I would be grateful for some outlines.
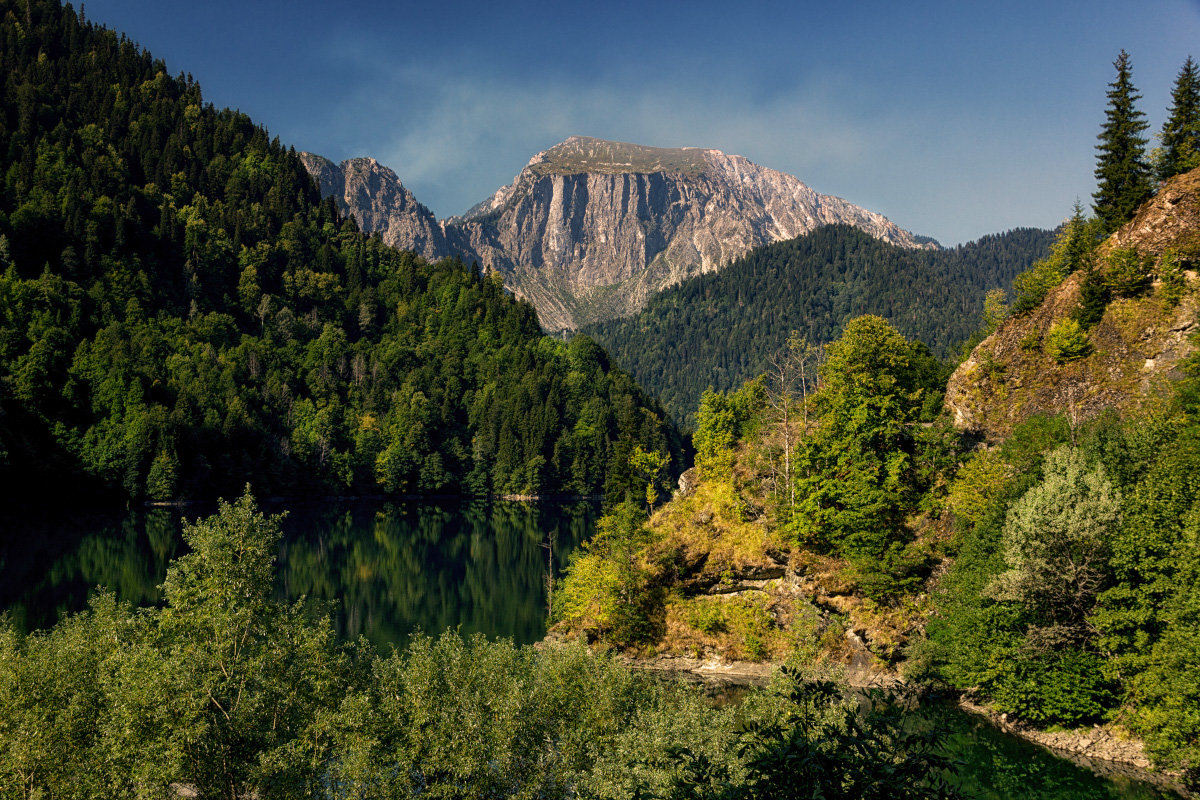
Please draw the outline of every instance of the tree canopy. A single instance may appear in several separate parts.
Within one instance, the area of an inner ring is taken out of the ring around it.
[[[638,446],[680,462],[680,440],[662,410],[585,338],[569,345],[543,337],[532,307],[507,295],[497,277],[451,259],[433,265],[363,235],[318,190],[295,153],[241,113],[213,108],[190,77],[171,77],[162,61],[52,0],[0,5],[0,68],[4,86],[0,138],[6,166],[0,189],[0,478],[13,497],[56,491],[69,480],[77,490],[159,500],[231,493],[248,479],[271,494],[598,493],[609,483],[628,482],[628,453]]]
[[[1172,104],[1160,135],[1162,148],[1156,151],[1155,168],[1157,178],[1161,181],[1200,166],[1200,68],[1189,54],[1179,73],[1172,92]]]

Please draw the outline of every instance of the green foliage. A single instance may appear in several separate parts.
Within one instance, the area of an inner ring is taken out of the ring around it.
[[[172,78],[162,62],[51,0],[36,0],[0,21],[0,63],[10,87],[0,111],[0,150],[8,155],[0,195],[0,235],[6,242],[0,269],[0,439],[0,476],[14,494],[56,490],[69,480],[84,490],[159,500],[236,493],[248,478],[268,493],[590,493],[632,481],[627,457],[636,445],[681,464],[680,440],[660,409],[586,338],[568,345],[542,337],[533,308],[508,296],[495,281],[454,260],[431,264],[364,236],[320,194],[297,156],[242,114],[208,106],[191,78]]]
[[[1073,310],[1071,318],[1076,321],[1085,329],[1090,329],[1099,323],[1112,297],[1111,287],[1108,283],[1102,270],[1098,269],[1092,269],[1087,272],[1080,285],[1081,301],[1080,306]]]
[[[290,607],[273,600],[273,559],[278,540],[278,526],[258,513],[248,495],[234,505],[222,504],[216,515],[187,527],[185,538],[193,550],[170,567],[164,588],[166,607],[134,613],[105,594],[94,599],[90,612],[69,618],[47,634],[36,634],[22,641],[9,629],[4,632],[0,658],[0,703],[7,711],[0,732],[0,780],[8,788],[17,774],[26,791],[64,797],[164,795],[172,781],[194,785],[207,797],[242,797],[251,790],[264,797],[298,797],[319,795],[321,765],[329,757],[331,743],[318,716],[329,711],[350,683],[350,650],[336,645],[328,618],[313,620],[300,606]],[[44,735],[32,736],[21,728],[35,710],[49,726]],[[25,683],[32,670],[41,672],[34,685]],[[25,737],[28,745],[12,749]]]
[[[1002,459],[996,450],[986,450],[977,453],[958,470],[948,493],[948,505],[958,521],[972,527],[979,524],[997,497],[1001,495],[1012,477],[1012,467]]]
[[[1007,303],[1007,294],[1003,288],[995,288],[987,292],[984,299],[983,322],[983,337],[989,336],[996,331],[1007,316],[1009,311]]]
[[[1110,233],[1133,217],[1136,210],[1152,193],[1149,167],[1146,162],[1145,149],[1147,141],[1141,134],[1149,127],[1143,115],[1135,106],[1140,97],[1131,81],[1129,56],[1123,49],[1114,64],[1118,74],[1106,93],[1109,104],[1106,110],[1106,120],[1098,137],[1096,170],[1097,189],[1093,196],[1093,208],[1102,225],[1103,234]]]
[[[1072,726],[1097,722],[1102,719],[1118,702],[1118,687],[1106,674],[1104,658],[1097,654],[1079,649],[1059,649],[1048,652],[1030,652],[1022,649],[1000,664],[990,684],[994,709],[1040,726],[1053,725]]]
[[[1091,351],[1091,346],[1086,333],[1078,321],[1071,317],[1067,317],[1055,322],[1046,333],[1043,344],[1044,352],[1060,364],[1080,359],[1088,355]]]
[[[626,501],[616,506],[598,522],[596,534],[580,550],[573,554],[565,574],[555,591],[554,619],[567,623],[572,629],[589,632],[606,641],[624,644],[643,642],[651,638],[656,626],[651,611],[659,605],[648,583],[649,571],[642,560],[641,548],[650,538],[645,525],[645,515],[635,501]]]
[[[1193,420],[1165,414],[1126,421],[1108,415],[1072,433],[1061,418],[1036,418],[1019,427],[1001,448],[986,455],[1008,466],[1009,478],[966,505],[972,511],[959,517],[961,543],[957,559],[940,585],[939,612],[927,627],[928,641],[919,648],[921,671],[962,688],[974,688],[1001,710],[1038,724],[1085,724],[1116,715],[1143,737],[1157,763],[1194,771],[1197,764],[1197,670],[1196,539],[1200,507],[1200,434]],[[980,481],[965,467],[957,481]],[[1186,381],[1179,395],[1186,399],[1190,390]]]
[[[1062,445],[1047,456],[1042,480],[1009,507],[1000,540],[1007,569],[999,574],[988,591],[996,598],[1022,604],[1031,622],[1026,637],[1031,646],[1085,642],[1090,634],[1089,618],[1108,579],[1109,544],[1119,524],[1121,497],[1099,464],[1091,464],[1080,449]]]
[[[732,710],[716,708],[701,692],[683,683],[659,681],[578,646],[520,647],[447,631],[435,640],[419,634],[384,657],[360,644],[336,644],[329,618],[309,618],[270,597],[278,526],[246,497],[187,527],[191,553],[172,563],[166,585],[166,606],[135,612],[100,594],[88,612],[66,618],[51,630],[22,637],[7,620],[0,620],[0,794],[22,797],[130,798],[171,796],[183,785],[213,798],[438,797],[667,797],[679,790],[675,762],[681,752],[712,768],[739,797],[764,784],[775,724],[783,722],[825,759],[820,779],[830,786],[879,786],[885,773],[918,787],[934,786],[934,780],[917,781],[918,772],[945,765],[930,758],[929,738],[902,725],[899,705],[879,702],[861,719],[826,686],[818,704],[801,697],[753,694],[736,714],[754,735],[741,737]],[[776,761],[771,780],[784,781],[792,767]],[[841,746],[855,740],[863,745],[852,753]],[[826,742],[824,730],[841,738]]]
[[[827,798],[831,800],[906,798],[956,798],[961,796],[945,780],[953,765],[943,751],[949,733],[933,717],[914,724],[912,717],[913,698],[895,690],[867,689],[858,700],[848,700],[833,682],[803,680],[785,668],[779,692],[788,698],[787,715],[780,721],[746,724],[740,747],[747,756],[745,781],[730,781],[727,770],[697,752],[679,751],[680,773],[669,797],[678,800],[735,800],[743,798]]]
[[[1160,135],[1162,146],[1155,154],[1155,173],[1158,181],[1165,181],[1174,176],[1200,166],[1200,69],[1190,55],[1181,68],[1172,92],[1172,105]]]
[[[1073,214],[1058,234],[1047,257],[1034,263],[1031,268],[1016,276],[1013,281],[1015,297],[1010,312],[1015,315],[1024,314],[1038,307],[1052,288],[1060,284],[1065,277],[1079,270],[1090,270],[1092,263],[1092,255],[1098,240],[1098,221],[1085,219],[1081,207],[1076,203]]]
[[[1187,280],[1178,254],[1173,249],[1168,249],[1162,254],[1158,270],[1162,282],[1161,291],[1162,300],[1170,307],[1178,306],[1187,291]]]
[[[911,535],[904,529],[904,515],[916,505],[933,473],[920,470],[916,455],[921,450],[913,424],[920,418],[928,375],[922,368],[919,352],[880,317],[866,316],[851,320],[841,338],[829,345],[821,371],[822,384],[814,400],[820,423],[798,446],[797,510],[791,525],[800,542],[847,558],[855,569],[858,580],[870,597],[894,596],[913,567],[904,548]]]
[[[1143,255],[1134,247],[1129,248],[1116,248],[1106,257],[1102,266],[1103,279],[1107,288],[1117,297],[1136,297],[1149,288],[1153,277],[1153,257],[1147,254]]]
[[[697,428],[691,439],[696,450],[696,464],[705,476],[716,479],[729,478],[733,467],[735,448],[738,441],[748,435],[765,403],[765,391],[762,380],[748,382],[736,392],[724,393],[707,389],[702,396],[697,416]]]
[[[652,512],[657,502],[663,477],[670,458],[668,454],[656,452],[645,452],[639,444],[635,449],[631,459],[631,465],[635,471],[645,481],[645,494],[647,515]]]
[[[969,338],[983,308],[985,292],[1010,283],[1015,275],[1046,253],[1054,234],[1045,230],[1019,229],[946,250],[909,250],[884,243],[848,226],[825,226],[796,239],[758,248],[715,273],[697,276],[654,296],[638,315],[585,328],[611,351],[615,362],[631,372],[642,386],[658,396],[674,419],[691,422],[700,396],[707,386],[728,393],[758,375],[771,372],[770,359],[783,350],[793,333],[817,346],[834,340],[849,320],[866,313],[886,317],[904,336],[925,342],[936,355],[944,357]]]
[[[1015,277],[1013,281],[1015,296],[1011,307],[1013,314],[1027,313],[1038,307],[1051,289],[1058,285],[1066,275],[1058,264],[1049,259],[1038,260],[1030,269]]]

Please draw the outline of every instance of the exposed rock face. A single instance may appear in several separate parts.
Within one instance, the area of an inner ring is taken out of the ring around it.
[[[653,148],[575,136],[547,151],[537,154],[511,183],[463,215],[442,222],[447,249],[442,254],[459,253],[503,274],[510,289],[534,303],[546,329],[563,329],[634,312],[655,292],[695,274],[715,271],[754,247],[802,235],[823,224],[851,224],[885,241],[907,247],[937,246],[905,231],[883,217],[835,197],[818,194],[796,178],[714,150]],[[361,212],[351,195],[349,178],[340,194],[338,183],[320,178],[359,220],[364,231],[386,230],[385,240],[408,248],[421,241],[409,214],[390,214],[371,192],[358,192],[359,201],[369,200]]]
[[[690,276],[716,270],[754,247],[798,236],[826,223],[852,224],[881,239],[904,246],[917,247],[926,244],[882,217],[838,198],[817,194],[796,178],[714,150],[652,148],[574,136],[563,143],[536,155],[512,183],[461,217],[446,221],[447,234],[479,255],[482,265],[503,271],[513,289],[533,301],[546,328],[573,328],[588,322],[626,315],[640,308],[651,295]]]
[[[349,159],[338,165],[320,156],[301,152],[300,157],[309,173],[317,180],[323,196],[332,196],[343,213],[354,213],[361,229],[369,233],[381,232],[385,244],[416,252],[430,260],[435,260],[452,254],[437,218],[401,183],[395,172],[371,158]]]
[[[1197,275],[1188,271],[1187,278],[1192,290],[1173,308],[1161,298],[1159,281],[1143,297],[1116,299],[1109,304],[1100,322],[1087,334],[1093,351],[1085,358],[1058,365],[1038,344],[1053,324],[1068,317],[1079,304],[1083,275],[1076,272],[1049,293],[1040,307],[1025,315],[1007,320],[996,333],[981,342],[949,380],[944,402],[959,428],[973,430],[994,441],[1006,437],[1016,425],[1037,413],[1065,413],[1077,422],[1087,420],[1110,408],[1124,414],[1157,402],[1180,373],[1181,362],[1195,350],[1190,336],[1200,327],[1200,304],[1196,295]],[[1200,169],[1169,180],[1156,196],[1097,250],[1099,259],[1116,248],[1134,247],[1159,258],[1167,248],[1193,260],[1200,254]]]

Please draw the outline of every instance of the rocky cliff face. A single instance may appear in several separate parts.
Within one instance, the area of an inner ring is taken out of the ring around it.
[[[796,178],[714,150],[654,148],[574,136],[547,151],[537,154],[512,182],[462,216],[442,222],[446,254],[455,252],[502,273],[509,288],[533,302],[546,329],[561,329],[632,313],[657,291],[696,274],[714,271],[754,247],[802,235],[823,224],[851,224],[885,241],[908,247],[936,246],[901,229],[882,216],[835,197],[818,194]],[[348,175],[343,185],[322,177],[320,160],[309,169],[356,215],[365,231],[385,230],[385,240],[403,247],[433,246],[436,237],[417,224],[414,213],[390,209],[377,192],[357,188]]]
[[[447,234],[480,255],[481,263],[506,273],[514,289],[534,301],[546,328],[568,328],[634,312],[655,292],[694,275],[716,270],[754,247],[798,236],[826,223],[852,224],[886,241],[914,248],[926,244],[884,218],[838,198],[818,194],[794,177],[715,150],[652,148],[574,136],[563,143],[535,156],[511,184],[461,217],[446,221]]]
[[[442,226],[429,209],[419,203],[394,172],[371,158],[349,159],[338,165],[320,156],[308,153],[299,153],[301,159],[309,173],[318,181],[323,196],[333,196],[343,213],[354,213],[361,229],[370,233],[381,232],[386,244],[417,252],[427,259],[436,260],[451,254]]]
[[[1180,374],[1181,362],[1196,349],[1191,337],[1200,327],[1197,274],[1185,272],[1190,289],[1177,306],[1165,302],[1160,281],[1141,297],[1113,299],[1099,323],[1087,334],[1092,350],[1087,357],[1059,365],[1039,345],[1053,324],[1068,317],[1080,304],[1083,275],[1075,272],[1048,294],[1042,305],[1030,313],[1006,320],[999,330],[981,343],[949,379],[945,402],[959,428],[974,430],[995,441],[1008,435],[1013,427],[1036,413],[1066,414],[1076,421],[1091,419],[1109,408],[1124,414],[1157,402]],[[1172,179],[1125,225],[1100,246],[1097,261],[1117,248],[1132,248],[1159,258],[1170,248],[1193,265],[1200,256],[1200,169]]]

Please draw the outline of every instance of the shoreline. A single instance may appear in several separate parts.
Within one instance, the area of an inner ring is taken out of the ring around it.
[[[575,502],[602,499],[603,495],[557,494],[493,494],[479,495],[445,494],[430,495],[410,494],[391,495],[379,494],[348,494],[344,495],[298,496],[269,496],[261,498],[261,502],[273,504],[328,502],[342,502],[423,501],[431,503],[454,501],[472,502],[477,501],[497,501],[535,503],[548,502]],[[220,498],[195,498],[159,501],[145,500],[140,504],[146,508],[185,508],[198,505],[215,504]]]
[[[1143,743],[1136,738],[1120,736],[1111,729],[1098,726],[1088,729],[1045,731],[1008,721],[1007,716],[972,701],[964,695],[955,702],[958,708],[999,730],[1045,749],[1057,758],[1066,760],[1105,778],[1128,778],[1174,792],[1184,798],[1194,797],[1180,783],[1178,773],[1156,770],[1145,753]],[[632,668],[660,674],[666,677],[698,683],[709,689],[723,689],[737,687],[766,687],[780,663],[729,661],[716,657],[705,659],[663,655],[646,658],[617,653],[618,660]],[[901,684],[905,682],[897,673],[850,668],[836,678],[843,684],[855,689]]]
[[[1194,797],[1180,782],[1178,773],[1156,769],[1145,752],[1143,742],[1122,730],[1096,725],[1091,728],[1056,731],[1044,731],[1019,722],[1010,722],[1007,717],[962,695],[957,702],[958,708],[986,722],[999,730],[1041,747],[1057,757],[1070,761],[1099,775],[1110,778],[1130,778],[1172,791],[1185,798]]]

